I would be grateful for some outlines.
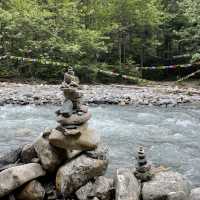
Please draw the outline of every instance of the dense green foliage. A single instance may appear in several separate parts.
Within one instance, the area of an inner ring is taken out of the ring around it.
[[[200,58],[200,45],[199,41],[200,35],[200,10],[198,7],[200,0],[157,0],[9,0],[0,2],[0,55],[10,55],[33,58],[42,58],[54,61],[64,62],[77,67],[79,74],[87,79],[94,81],[91,77],[94,73],[92,70],[97,67],[131,75],[136,75],[140,74],[135,70],[135,66],[142,66],[160,64],[169,64],[189,61],[191,58],[195,61]],[[38,63],[24,63],[10,60],[0,61],[0,76],[6,76],[17,75],[27,77],[35,77],[45,79],[49,78],[60,77],[64,69],[61,67],[49,65],[42,65]]]

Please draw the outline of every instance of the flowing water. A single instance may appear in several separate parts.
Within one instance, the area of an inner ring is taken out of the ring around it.
[[[157,165],[164,165],[182,173],[189,178],[194,186],[200,186],[200,107],[193,107],[191,106],[172,108],[143,107],[127,106],[99,106],[97,107],[90,107],[93,116],[90,122],[90,126],[96,129],[101,134],[104,141],[109,144],[110,150],[110,158],[109,173],[114,173],[114,170],[118,167],[134,165],[135,159],[135,153],[137,148],[140,144],[145,146],[147,153],[148,159]],[[10,105],[6,106],[0,107],[0,152],[3,153],[20,145],[32,142],[42,131],[46,127],[54,127],[56,126],[54,111],[58,108],[54,106],[13,106]],[[29,131],[30,128],[32,132]]]

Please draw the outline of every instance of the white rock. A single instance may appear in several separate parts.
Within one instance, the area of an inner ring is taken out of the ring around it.
[[[118,200],[139,200],[140,196],[140,186],[137,179],[135,177],[130,169],[126,168],[119,168],[121,169],[117,169],[117,173],[115,179],[115,184],[116,190],[115,199]]]

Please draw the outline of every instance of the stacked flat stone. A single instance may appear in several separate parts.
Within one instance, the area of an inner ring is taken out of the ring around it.
[[[61,108],[56,112],[57,116],[57,121],[59,124],[52,132],[49,138],[51,144],[57,147],[66,149],[67,150],[92,150],[97,148],[100,138],[92,129],[88,128],[88,120],[92,117],[88,110],[87,106],[83,105],[81,101],[83,96],[81,88],[79,84],[79,79],[75,76],[72,68],[70,67],[67,72],[64,76],[64,80],[62,84],[61,89],[63,92],[65,99],[63,104]]]
[[[151,165],[149,164],[148,164],[145,153],[144,148],[141,146],[140,146],[137,153],[137,162],[135,174],[136,178],[137,178],[142,181],[147,181],[151,179],[152,177],[151,169]]]

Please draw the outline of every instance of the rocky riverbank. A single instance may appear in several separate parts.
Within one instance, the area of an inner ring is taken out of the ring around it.
[[[199,88],[175,86],[171,84],[157,84],[159,83],[145,86],[137,86],[115,85],[82,85],[83,91],[85,95],[84,102],[91,104],[118,104],[123,105],[130,104],[143,105],[166,106],[175,106],[179,104],[188,103],[200,103],[200,92]],[[16,104],[23,105],[32,104],[39,105],[48,104],[59,105],[63,102],[63,98],[62,93],[59,89],[60,85],[54,85],[36,84],[34,85],[14,83],[0,82],[0,105],[11,104]]]

